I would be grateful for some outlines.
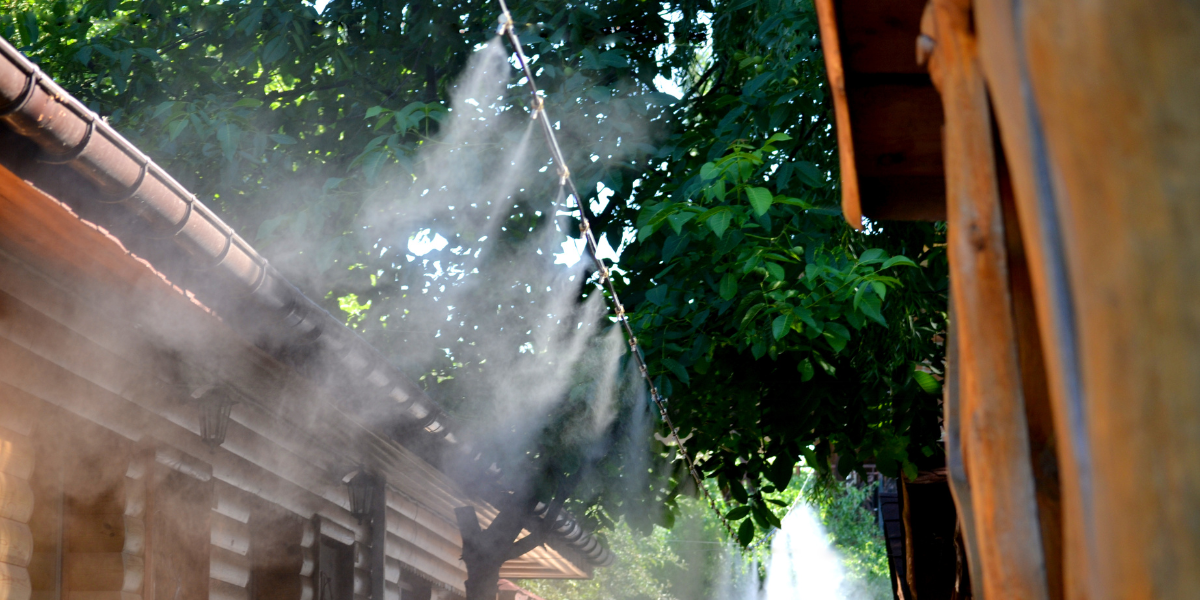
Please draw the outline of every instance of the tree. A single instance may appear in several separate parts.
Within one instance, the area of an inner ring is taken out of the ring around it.
[[[935,451],[937,399],[913,378],[914,365],[939,373],[946,287],[940,230],[932,225],[885,225],[855,234],[836,216],[836,167],[814,17],[807,0],[677,0],[666,3],[527,2],[512,8],[534,67],[594,228],[624,250],[619,268],[629,277],[622,289],[653,371],[704,475],[714,477],[731,499],[743,504],[742,541],[776,522],[761,494],[786,485],[797,456],[822,469],[836,455],[843,473],[869,458],[888,474],[911,468],[911,451]],[[0,30],[71,92],[90,104],[256,245],[293,281],[417,377],[428,392],[468,425],[509,372],[570,371],[548,351],[565,343],[556,329],[561,320],[605,336],[588,273],[554,265],[553,254],[573,223],[559,220],[555,177],[531,179],[488,202],[424,200],[427,159],[450,132],[451,93],[464,77],[475,49],[491,40],[497,9],[486,3],[333,0],[320,11],[299,0],[200,1],[6,0]],[[529,473],[528,478],[499,482],[518,513],[570,490],[560,504],[600,526],[642,501],[605,489],[634,489],[671,506],[690,486],[680,465],[626,482],[623,452],[605,453],[631,432],[618,418],[581,439],[556,437],[560,424],[589,410],[573,393],[591,384],[570,382],[544,394],[559,399],[530,422],[504,426],[545,442],[491,450],[503,473]],[[496,157],[520,154],[528,97],[518,85],[482,105],[494,125],[481,172],[500,168]],[[507,294],[493,312],[449,301],[498,291]],[[659,75],[687,84],[680,102],[656,90]],[[409,253],[409,240],[442,238],[445,246],[421,256]],[[550,166],[535,144],[527,157],[529,170]],[[498,334],[533,321],[521,343]],[[670,524],[672,512],[645,516]]]
[[[705,475],[716,478],[725,494],[746,508],[730,512],[742,544],[778,523],[762,493],[787,486],[799,456],[815,469],[828,471],[832,460],[843,475],[870,461],[889,477],[915,473],[914,451],[928,456],[938,451],[939,396],[933,375],[941,372],[947,284],[943,226],[931,224],[870,223],[864,232],[853,231],[840,219],[832,122],[812,5],[802,1],[766,0],[723,4],[712,19],[714,45],[710,62],[688,74],[693,85],[671,116],[674,134],[658,145],[654,170],[644,173],[635,194],[637,238],[625,251],[620,265],[629,275],[622,290],[658,385],[670,399],[670,413]]]

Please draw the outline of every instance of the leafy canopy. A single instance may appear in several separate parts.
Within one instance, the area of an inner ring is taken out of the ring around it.
[[[693,72],[688,100],[673,109],[671,135],[657,144],[654,169],[642,174],[634,201],[636,235],[619,264],[629,275],[624,289],[634,325],[660,387],[670,399],[670,411],[705,475],[716,478],[727,498],[739,505],[727,514],[743,544],[780,523],[762,494],[787,487],[799,457],[823,472],[833,463],[843,475],[872,462],[886,475],[915,474],[916,461],[937,452],[939,399],[936,388],[917,381],[941,372],[941,332],[945,330],[946,270],[942,227],[931,224],[871,223],[863,233],[850,229],[839,215],[835,143],[813,8],[809,2],[768,0],[721,4],[712,18],[714,48]]]
[[[787,487],[799,456],[819,470],[835,464],[843,474],[869,460],[889,475],[913,470],[915,458],[936,452],[940,360],[946,288],[943,230],[931,224],[873,224],[862,234],[845,226],[837,212],[837,165],[815,17],[808,0],[674,0],[666,2],[570,2],[545,0],[511,7],[530,56],[594,227],[621,251],[625,301],[655,376],[701,468],[733,503],[742,542],[779,523],[762,494]],[[487,343],[502,326],[534,316],[565,313],[551,298],[591,296],[584,274],[555,278],[553,294],[533,296],[526,269],[565,272],[554,262],[557,182],[547,174],[492,202],[383,202],[380,198],[422,198],[421,161],[446,133],[452,94],[472,54],[493,36],[497,8],[488,2],[333,0],[320,11],[299,0],[125,0],[5,0],[0,31],[219,212],[309,295],[320,300],[417,377],[433,396],[464,418],[481,390],[470,381],[500,381],[498,350]],[[568,449],[574,438],[554,438],[556,419],[578,419],[584,409],[568,402],[545,420],[544,446],[529,448],[522,460],[574,456],[544,468],[550,480],[576,467],[587,453]],[[510,87],[490,104],[495,122],[519,132],[528,99],[522,87]],[[494,319],[471,305],[450,304],[473,290],[507,290]],[[551,333],[530,326],[526,359],[545,361]],[[626,477],[624,453],[599,458],[596,474]],[[657,91],[659,76],[681,83],[685,96],[677,101]],[[418,257],[409,246],[412,239],[443,239],[443,246]],[[668,506],[689,487],[676,460]],[[485,243],[475,225],[486,217],[500,224]],[[604,496],[599,482],[580,493],[584,505]],[[632,436],[638,427],[614,420],[611,436]],[[501,134],[496,151],[512,151],[521,141]],[[547,167],[541,147],[534,145],[530,168]],[[573,384],[578,400],[593,382],[585,374]],[[601,503],[620,514],[627,493]],[[512,292],[530,287],[530,298],[518,302]],[[605,510],[586,512],[604,522]]]

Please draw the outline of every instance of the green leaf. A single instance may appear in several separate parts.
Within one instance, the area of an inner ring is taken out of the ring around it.
[[[188,119],[184,118],[171,122],[168,126],[169,140],[173,141],[186,127],[189,123]]]
[[[686,385],[690,383],[690,379],[686,369],[679,363],[675,360],[670,358],[665,358],[660,361],[666,367],[682,382]]]
[[[668,262],[674,257],[681,254],[686,248],[690,241],[690,236],[670,236],[663,244],[662,258],[664,263]]]
[[[645,295],[647,300],[659,306],[665,305],[667,301],[667,297],[669,290],[668,286],[664,285],[659,285],[647,291]]]
[[[812,209],[813,205],[809,202],[796,198],[779,196],[775,200],[776,203],[785,204],[799,207],[803,209]]]
[[[782,454],[775,457],[774,461],[771,465],[768,475],[769,481],[778,489],[782,490],[787,488],[794,474],[795,461],[792,457]]]
[[[739,504],[748,504],[749,500],[749,497],[741,481],[733,478],[730,482],[730,494]]]
[[[797,368],[801,375],[801,381],[806,382],[812,379],[815,373],[814,367],[808,358],[802,360],[798,363]]]
[[[702,180],[707,181],[717,177],[718,173],[718,169],[715,164],[711,162],[707,162],[701,167],[700,174]]]
[[[843,325],[833,322],[826,322],[823,334],[828,342],[835,352],[840,352],[847,344],[850,338],[850,333]]]
[[[918,266],[914,261],[902,255],[898,255],[890,258],[884,262],[880,269],[886,269],[895,266],[907,266],[914,267]]]
[[[226,160],[232,162],[239,144],[241,131],[237,124],[228,123],[218,126],[216,136],[220,144]]]
[[[365,116],[366,119],[370,119],[375,117],[383,111],[383,107],[379,106],[374,106],[367,109]]]
[[[760,216],[766,213],[769,209],[773,201],[773,197],[770,191],[765,188],[757,187],[748,187],[746,190],[747,197],[756,214]]]
[[[795,169],[799,174],[802,182],[811,187],[818,188],[824,186],[826,178],[824,174],[812,163],[807,161],[797,161],[795,164]]]
[[[259,107],[264,103],[260,100],[255,98],[242,98],[232,105],[237,108],[255,108]]]
[[[754,512],[757,517],[759,517],[759,524],[767,526],[763,528],[771,527],[780,528],[782,525],[778,517],[765,505],[756,505]]]
[[[782,266],[773,262],[765,262],[764,265],[771,277],[778,281],[783,281],[785,278],[785,272]]]
[[[743,546],[748,546],[753,539],[755,531],[754,525],[752,520],[748,519],[743,521],[737,532],[738,542]]]
[[[925,371],[914,368],[912,375],[914,380],[922,390],[929,394],[936,395],[940,395],[942,388],[941,383],[936,380],[931,374]]]
[[[886,296],[887,286],[881,281],[872,281],[871,284],[872,288],[877,296],[882,300],[884,300]]]
[[[677,235],[682,233],[682,226],[697,216],[697,213],[690,211],[680,211],[672,214],[667,217],[668,222]]]
[[[84,45],[75,55],[75,60],[86,66],[89,63],[93,49],[92,45]]]
[[[791,136],[783,132],[778,133],[774,134],[766,140],[765,144],[770,144],[777,141],[789,141],[793,139]]]
[[[722,210],[708,218],[707,223],[717,237],[721,239],[730,224],[732,217],[731,212],[727,210]]]
[[[882,261],[885,253],[882,249],[876,248],[865,250],[859,257],[858,263],[863,264],[870,264]]]
[[[175,103],[174,101],[164,101],[157,106],[154,113],[153,118],[158,118],[168,111],[174,107]]]
[[[386,161],[387,155],[383,152],[374,152],[364,159],[362,164],[363,172],[368,182],[374,182],[379,172]]]
[[[136,49],[137,53],[141,55],[146,58],[156,62],[160,62],[164,60],[158,53],[154,48],[142,47]]]
[[[818,331],[822,330],[821,326],[813,317],[810,309],[803,307],[798,307],[793,310],[793,314],[802,322],[812,328]]]
[[[865,296],[858,308],[863,314],[886,327],[889,326],[881,313],[881,300],[875,295]]]
[[[744,518],[750,514],[750,507],[745,505],[739,506],[729,511],[726,515],[726,519],[729,521],[736,521]]]
[[[870,287],[864,283],[858,286],[856,290],[854,298],[852,304],[853,310],[859,310],[862,299],[865,294]]]
[[[262,53],[262,62],[265,64],[270,64],[282,58],[286,55],[288,49],[287,38],[282,35],[273,39],[264,46]]]
[[[735,276],[731,273],[726,273],[720,282],[719,291],[720,297],[725,300],[732,300],[738,292],[738,284]]]
[[[772,332],[775,339],[778,340],[785,336],[791,330],[791,314],[787,315],[781,315],[775,318],[772,323]]]

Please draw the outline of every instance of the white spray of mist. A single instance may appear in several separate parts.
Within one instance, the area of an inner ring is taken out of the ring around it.
[[[783,527],[773,536],[762,600],[849,600],[842,590],[844,575],[841,558],[829,542],[828,537],[813,510],[805,502],[800,502],[782,521]]]
[[[765,559],[765,578],[760,578],[760,563],[747,557],[733,544],[719,550],[720,557],[715,566],[717,572],[713,574],[713,590],[696,590],[697,596],[713,600],[870,600],[878,597],[877,593],[847,575],[841,553],[832,546],[830,538],[813,507],[801,499],[782,521],[782,528],[773,532],[770,542],[770,550]]]
[[[374,194],[361,213],[360,230],[394,259],[408,277],[391,312],[398,315],[378,337],[383,342],[405,341],[396,347],[405,369],[414,374],[427,374],[449,356],[460,367],[449,372],[454,398],[439,397],[448,387],[429,390],[438,400],[459,402],[452,407],[464,440],[500,464],[519,465],[546,436],[542,430],[551,418],[561,425],[552,435],[594,459],[613,449],[631,456],[637,465],[649,465],[648,448],[615,447],[604,437],[622,410],[647,404],[631,396],[630,370],[621,366],[627,347],[618,329],[611,328],[603,295],[595,292],[582,304],[578,298],[590,262],[563,265],[554,255],[572,229],[549,155],[528,114],[506,100],[523,89],[512,88],[513,69],[505,46],[497,37],[477,51],[452,89],[449,111],[438,132],[425,139],[407,169],[391,179],[394,183]],[[638,413],[626,427],[647,432],[653,425]],[[514,479],[525,476],[507,469]],[[541,219],[532,227],[531,214]],[[518,211],[524,220],[509,218]]]

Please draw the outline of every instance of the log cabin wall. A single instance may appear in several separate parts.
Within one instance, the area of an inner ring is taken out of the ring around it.
[[[35,555],[34,539],[29,524],[34,514],[34,491],[30,481],[35,469],[35,455],[31,438],[32,422],[28,409],[10,402],[3,402],[5,390],[0,386],[0,590],[7,590],[7,596],[15,599],[28,598],[32,590],[29,567]],[[46,559],[39,556],[39,565]],[[57,557],[51,557],[50,562],[55,562]]]
[[[430,465],[395,444],[382,444],[334,408],[311,383],[247,345],[204,308],[137,260],[129,261],[134,274],[104,260],[104,252],[74,254],[96,261],[84,269],[65,258],[27,253],[5,229],[22,205],[7,204],[0,217],[0,575],[0,598],[106,600],[211,598],[319,598],[319,541],[329,540],[350,548],[348,597],[400,599],[460,597],[466,570],[459,559],[462,544],[451,517],[453,508],[472,501]],[[199,437],[201,410],[179,373],[216,347],[218,359],[203,366],[239,392],[222,445],[208,446]],[[344,474],[363,463],[373,464],[387,482],[380,544],[371,526],[351,516]],[[588,572],[544,547],[514,564],[535,576],[586,577]],[[100,243],[113,243],[103,232],[87,228],[75,239]],[[198,330],[205,333],[192,347],[164,347],[164,340],[195,338]],[[372,560],[383,564],[382,585],[372,584]],[[0,187],[0,203],[23,181]],[[480,515],[486,523],[494,514],[484,503]],[[81,223],[67,212],[67,226]],[[117,261],[129,259],[118,247]]]
[[[393,489],[387,496],[388,534],[385,543],[388,590],[371,593],[369,531],[351,515],[339,468],[354,464],[254,406],[236,406],[224,446],[211,449],[197,437],[199,411],[180,393],[159,383],[154,360],[137,361],[152,348],[136,348],[116,325],[76,328],[92,315],[11,256],[0,256],[0,490],[0,553],[4,598],[75,598],[79,600],[319,598],[317,557],[321,539],[346,547],[349,567],[345,590],[349,598],[401,598],[401,588],[429,590],[428,581],[459,594],[466,573],[458,559],[457,532],[438,512]],[[37,454],[47,457],[34,469]],[[256,547],[254,531],[263,536]]]

